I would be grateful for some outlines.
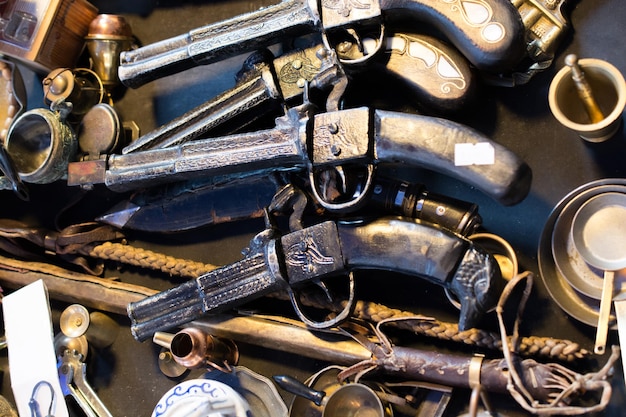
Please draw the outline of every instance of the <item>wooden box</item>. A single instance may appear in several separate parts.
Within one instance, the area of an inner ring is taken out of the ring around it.
[[[47,73],[56,68],[73,68],[84,46],[84,38],[91,22],[98,15],[98,10],[95,6],[84,0],[38,0],[34,1],[8,0],[0,1],[0,53],[17,60],[38,72]]]

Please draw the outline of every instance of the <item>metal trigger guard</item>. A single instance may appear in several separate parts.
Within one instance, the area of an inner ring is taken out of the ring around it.
[[[350,316],[355,300],[355,283],[352,271],[348,273],[349,287],[349,296],[345,307],[339,314],[331,319],[319,322],[311,319],[304,313],[297,293],[289,287],[287,289],[288,294],[293,307],[300,320],[307,326],[314,329],[327,329],[333,327],[346,320]]]
[[[322,25],[321,38],[325,48],[330,51],[334,51],[336,52],[340,63],[344,65],[356,65],[367,61],[378,53],[383,47],[385,35],[385,28],[384,23],[380,22],[380,34],[376,48],[372,52],[367,54],[362,57],[354,59],[348,59],[339,57],[338,49],[331,46],[331,43],[328,38],[328,34],[324,27],[323,22]],[[360,46],[362,44],[361,38],[355,30],[349,28],[347,30],[357,42]],[[323,5],[322,4],[323,0],[319,0],[316,2],[317,10],[317,14],[321,21],[321,15],[319,11],[322,10]]]
[[[309,180],[311,184],[311,191],[318,204],[328,211],[335,213],[349,213],[357,210],[363,207],[366,203],[372,188],[375,166],[369,162],[367,165],[367,176],[363,186],[358,195],[348,201],[339,203],[334,203],[326,201],[320,194],[319,192],[317,179],[315,171],[311,166],[309,169]]]
[[[354,33],[355,38],[361,46],[364,55],[362,57],[354,59],[350,59],[342,58],[338,53],[338,58],[340,63],[344,65],[355,65],[360,64],[366,62],[370,59],[378,54],[381,49],[382,51],[385,40],[385,28],[384,24],[380,24],[380,34],[378,39],[376,43],[376,47],[371,51],[365,51],[363,46],[360,37],[357,39],[358,34]],[[327,40],[324,42],[327,43]]]

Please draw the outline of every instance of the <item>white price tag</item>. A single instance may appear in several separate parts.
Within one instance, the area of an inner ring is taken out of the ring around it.
[[[455,144],[455,166],[486,165],[491,165],[495,163],[495,149],[491,143],[484,142],[473,144],[471,143]]]
[[[11,384],[19,415],[24,416],[33,415],[29,406],[30,400],[35,401],[42,415],[47,415],[49,408],[55,417],[68,417],[68,412],[65,400],[60,386],[57,369],[57,362],[54,346],[54,338],[47,292],[43,280],[38,280],[4,297],[2,303],[5,327],[5,335],[7,340],[10,378]]]

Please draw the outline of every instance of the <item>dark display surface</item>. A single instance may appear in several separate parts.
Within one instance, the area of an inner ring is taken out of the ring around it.
[[[520,269],[535,272],[535,286],[523,318],[521,334],[573,340],[586,350],[593,351],[595,328],[569,315],[551,296],[542,279],[554,281],[551,262],[540,271],[538,253],[544,227],[553,220],[552,211],[562,199],[579,187],[598,180],[621,184],[626,174],[626,135],[622,127],[612,139],[602,143],[585,142],[553,117],[548,106],[548,91],[551,80],[564,63],[566,54],[575,53],[581,58],[597,58],[607,61],[626,74],[626,57],[624,50],[626,11],[619,0],[571,0],[564,8],[571,24],[551,67],[536,76],[527,84],[513,88],[479,85],[477,102],[461,112],[445,117],[470,126],[519,155],[532,168],[533,180],[529,195],[518,205],[504,206],[477,190],[439,173],[428,172],[410,173],[400,169],[398,175],[418,178],[430,191],[476,203],[483,221],[481,230],[499,235],[510,243],[518,255]],[[183,379],[165,377],[159,370],[157,359],[160,347],[148,341],[139,344],[130,334],[128,317],[112,315],[121,326],[118,338],[110,348],[90,354],[87,378],[114,416],[148,416],[164,393]],[[248,53],[220,63],[197,67],[125,92],[114,106],[124,121],[134,121],[145,134],[234,85],[234,77]],[[117,2],[94,2],[102,13],[117,13],[126,16],[136,37],[144,45],[184,33],[199,26],[251,11],[275,2],[261,1]],[[261,218],[202,228],[178,234],[129,233],[130,243],[181,258],[220,265],[238,260],[250,239],[264,228]],[[358,281],[359,293],[365,299],[434,316],[438,319],[454,322],[459,316],[438,287],[402,277],[366,273],[366,280]],[[32,201],[25,204],[5,191],[0,217],[18,216],[49,225],[77,193],[63,184],[32,187]],[[238,343],[241,354],[240,364],[268,377],[278,374],[288,374],[303,380],[323,367],[325,363],[289,353]],[[379,85],[377,77],[365,77],[356,84],[355,101],[365,97],[380,107],[396,110],[418,111],[403,92]],[[165,289],[180,281],[135,268],[118,269],[107,268],[106,275],[157,289]],[[88,199],[89,210],[78,206],[63,212],[60,223],[87,221],[92,213],[112,206],[118,196],[108,192]],[[604,415],[622,415],[625,392],[621,360],[615,366],[612,401]],[[429,349],[470,352],[467,347],[433,341],[426,337],[408,338],[409,343]],[[39,107],[38,76],[24,72],[25,84],[36,91],[29,91],[29,108]],[[495,401],[502,415],[524,415],[510,398],[496,395]],[[458,391],[446,415],[458,415],[463,412],[470,392]],[[609,356],[592,356],[576,366],[582,372],[597,371]],[[53,300],[53,322],[58,330],[58,318],[65,304]],[[12,399],[8,371],[5,367],[2,393]],[[609,344],[619,343],[616,331],[610,331]],[[280,390],[288,405],[293,395]],[[202,375],[202,370],[185,374],[184,378]],[[489,316],[485,325],[493,327],[495,320]],[[618,273],[617,283],[625,278]]]

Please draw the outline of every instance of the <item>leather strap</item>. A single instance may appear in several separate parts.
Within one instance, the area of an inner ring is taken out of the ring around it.
[[[70,226],[58,232],[39,227],[31,227],[22,222],[10,219],[0,219],[0,250],[19,258],[34,261],[46,261],[47,255],[55,255],[67,262],[78,266],[85,271],[94,275],[101,275],[104,269],[101,261],[85,258],[91,248],[104,242],[121,240],[125,237],[121,232],[108,225],[104,225],[94,222],[88,222]]]

